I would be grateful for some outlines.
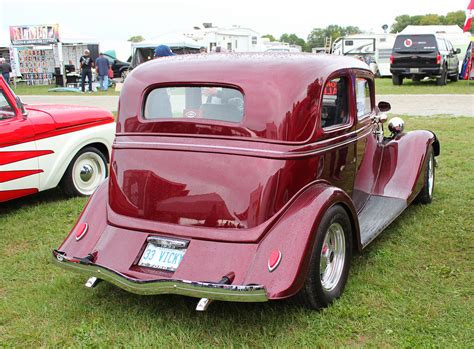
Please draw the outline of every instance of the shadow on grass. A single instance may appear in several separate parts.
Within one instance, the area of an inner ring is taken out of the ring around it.
[[[62,192],[60,188],[54,188],[49,190],[43,191],[36,194],[31,195],[12,200],[6,202],[0,203],[0,216],[9,214],[17,211],[21,209],[39,205],[42,204],[58,202],[63,201],[67,199],[66,195]]]

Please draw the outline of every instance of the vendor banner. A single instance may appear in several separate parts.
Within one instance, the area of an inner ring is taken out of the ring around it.
[[[59,42],[59,30],[58,32],[59,24],[54,24],[52,25],[32,25],[14,26],[10,26],[10,40],[13,45],[32,44],[51,44]]]

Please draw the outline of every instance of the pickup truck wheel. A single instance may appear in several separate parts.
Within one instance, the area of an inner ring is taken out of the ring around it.
[[[428,151],[426,158],[426,167],[424,175],[425,175],[424,184],[422,189],[418,195],[416,201],[422,204],[428,204],[432,202],[433,196],[435,177],[435,162],[433,150],[432,145]]]
[[[393,74],[392,77],[392,81],[393,85],[402,85],[403,83],[403,76]]]
[[[93,147],[86,147],[77,153],[69,165],[61,181],[60,185],[67,196],[90,196],[95,190],[105,179],[108,175],[107,161],[104,155],[97,149]]]
[[[340,205],[336,205],[327,210],[322,219],[316,234],[316,238],[310,262],[308,273],[304,284],[298,295],[300,302],[314,309],[320,309],[328,306],[336,299],[340,297],[343,291],[348,278],[350,263],[352,252],[352,232],[350,220],[345,210]]]
[[[455,73],[456,74],[449,77],[450,81],[455,82],[457,82],[459,79],[459,69],[457,69]]]
[[[437,78],[436,82],[438,86],[443,86],[447,84],[447,71],[446,67],[445,67],[442,72],[440,77],[438,78]]]

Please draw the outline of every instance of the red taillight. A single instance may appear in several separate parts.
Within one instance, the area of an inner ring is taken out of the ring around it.
[[[268,261],[268,270],[271,272],[275,270],[277,268],[281,261],[282,257],[281,251],[279,250],[273,250],[271,254]]]
[[[393,64],[394,58],[394,56],[392,55],[390,55],[390,64]]]
[[[88,230],[88,225],[87,223],[83,223],[77,228],[76,233],[76,241],[78,241],[83,238],[86,234]]]
[[[436,64],[440,64],[441,62],[441,55],[438,53],[436,57]]]

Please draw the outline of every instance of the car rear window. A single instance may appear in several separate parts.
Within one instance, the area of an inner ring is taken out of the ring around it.
[[[434,35],[400,35],[396,37],[393,49],[394,52],[431,52],[437,50],[437,45],[436,40]]]
[[[180,86],[178,87],[162,87],[153,89],[147,96],[145,101],[143,117],[148,120],[165,119],[189,120],[190,119],[206,119],[231,122],[237,123],[242,121],[244,113],[244,95],[238,90],[233,88],[217,86],[188,86],[186,87]]]

